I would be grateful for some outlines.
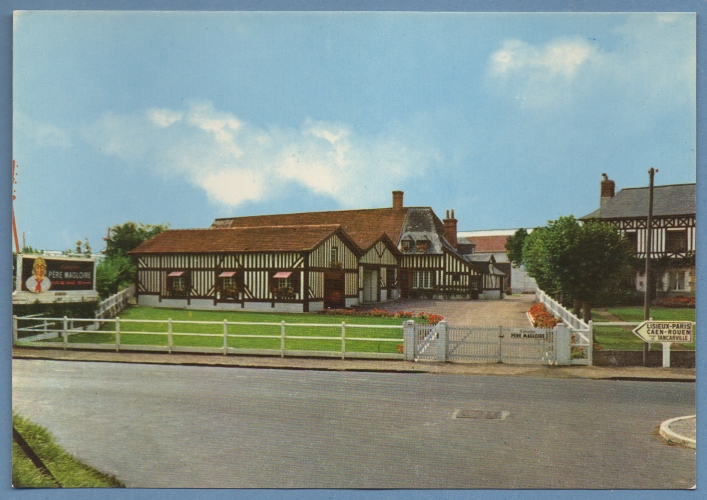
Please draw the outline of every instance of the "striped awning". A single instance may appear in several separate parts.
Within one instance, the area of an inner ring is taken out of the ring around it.
[[[277,272],[274,276],[274,278],[288,278],[292,274],[291,272],[287,272],[281,271],[282,272]]]
[[[167,275],[170,277],[175,277],[182,276],[184,273],[184,271],[174,271],[170,273]]]
[[[218,275],[219,278],[228,277],[232,277],[237,273],[234,271],[225,271]]]

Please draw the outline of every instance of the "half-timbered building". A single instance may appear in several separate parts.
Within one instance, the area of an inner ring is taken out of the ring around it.
[[[484,292],[484,286],[496,286],[498,282],[489,267],[469,261],[456,248],[456,220],[453,213],[442,222],[430,207],[403,207],[403,192],[395,191],[393,195],[393,206],[388,208],[265,215],[215,219],[210,229],[180,230],[167,231],[130,252],[138,259],[137,294],[139,304],[173,307],[263,309],[289,311],[310,311],[380,302],[405,297],[476,299]]]
[[[652,296],[663,294],[673,295],[691,295],[695,293],[696,210],[696,184],[683,184],[655,186],[651,227],[651,249],[647,249],[649,193],[649,187],[625,188],[615,194],[615,182],[603,174],[599,209],[581,218],[584,221],[599,220],[615,225],[629,241],[637,258],[644,259],[649,255],[655,263],[656,276],[652,279],[655,289],[650,291]],[[636,290],[645,292],[645,274],[639,270],[634,277]]]
[[[266,215],[216,219],[211,228],[257,227],[275,224],[339,224],[363,252],[359,262],[359,303],[377,302],[392,299],[414,297],[476,299],[483,290],[484,275],[488,273],[487,269],[470,262],[455,249],[457,221],[452,214],[442,222],[430,207],[405,207],[403,203],[404,192],[394,190],[392,207],[386,208]]]
[[[169,230],[162,233],[130,252],[137,260],[138,271],[136,293],[139,305],[203,309],[275,310],[290,312],[304,312],[331,307],[344,307],[347,303],[356,302],[358,297],[358,264],[361,251],[338,225],[300,225],[296,226],[270,226],[254,228]]]

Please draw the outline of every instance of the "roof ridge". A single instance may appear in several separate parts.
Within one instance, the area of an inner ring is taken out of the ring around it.
[[[333,213],[355,212],[372,211],[378,211],[387,210],[391,211],[404,210],[410,208],[430,208],[428,207],[402,207],[402,209],[397,209],[393,207],[380,207],[376,208],[349,209],[335,210],[326,210],[302,212],[277,213],[269,214],[245,215],[226,217],[220,217],[213,220],[229,220],[241,218],[271,217],[276,216],[288,216],[312,214]]]
[[[696,186],[696,182],[691,182],[693,183],[682,183],[670,184],[658,185],[654,185],[654,189],[665,187],[684,186]],[[618,192],[625,190],[648,189],[649,189],[649,186],[645,186],[641,187],[629,187],[621,188]]]
[[[233,227],[211,228],[206,229],[211,231],[218,230],[232,231],[235,230],[255,230],[259,229],[292,228],[337,228],[342,226],[341,224],[333,223],[327,224],[296,224],[276,225],[254,226],[239,226]]]

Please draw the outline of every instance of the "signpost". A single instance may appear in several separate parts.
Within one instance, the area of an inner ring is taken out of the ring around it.
[[[645,321],[633,330],[633,333],[647,343],[662,343],[663,347],[663,367],[670,367],[670,343],[692,343],[694,336],[695,323],[688,321]]]

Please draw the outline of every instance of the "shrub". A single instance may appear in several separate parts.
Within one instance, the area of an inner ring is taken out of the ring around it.
[[[320,314],[333,315],[354,316],[377,317],[381,317],[407,319],[424,319],[430,324],[436,324],[443,320],[443,316],[431,313],[420,312],[418,313],[407,311],[390,311],[374,308],[370,310],[344,309],[326,309],[320,312]]]
[[[674,297],[664,297],[656,299],[651,302],[652,305],[662,307],[685,308],[696,308],[696,301],[695,297],[676,296]]]

